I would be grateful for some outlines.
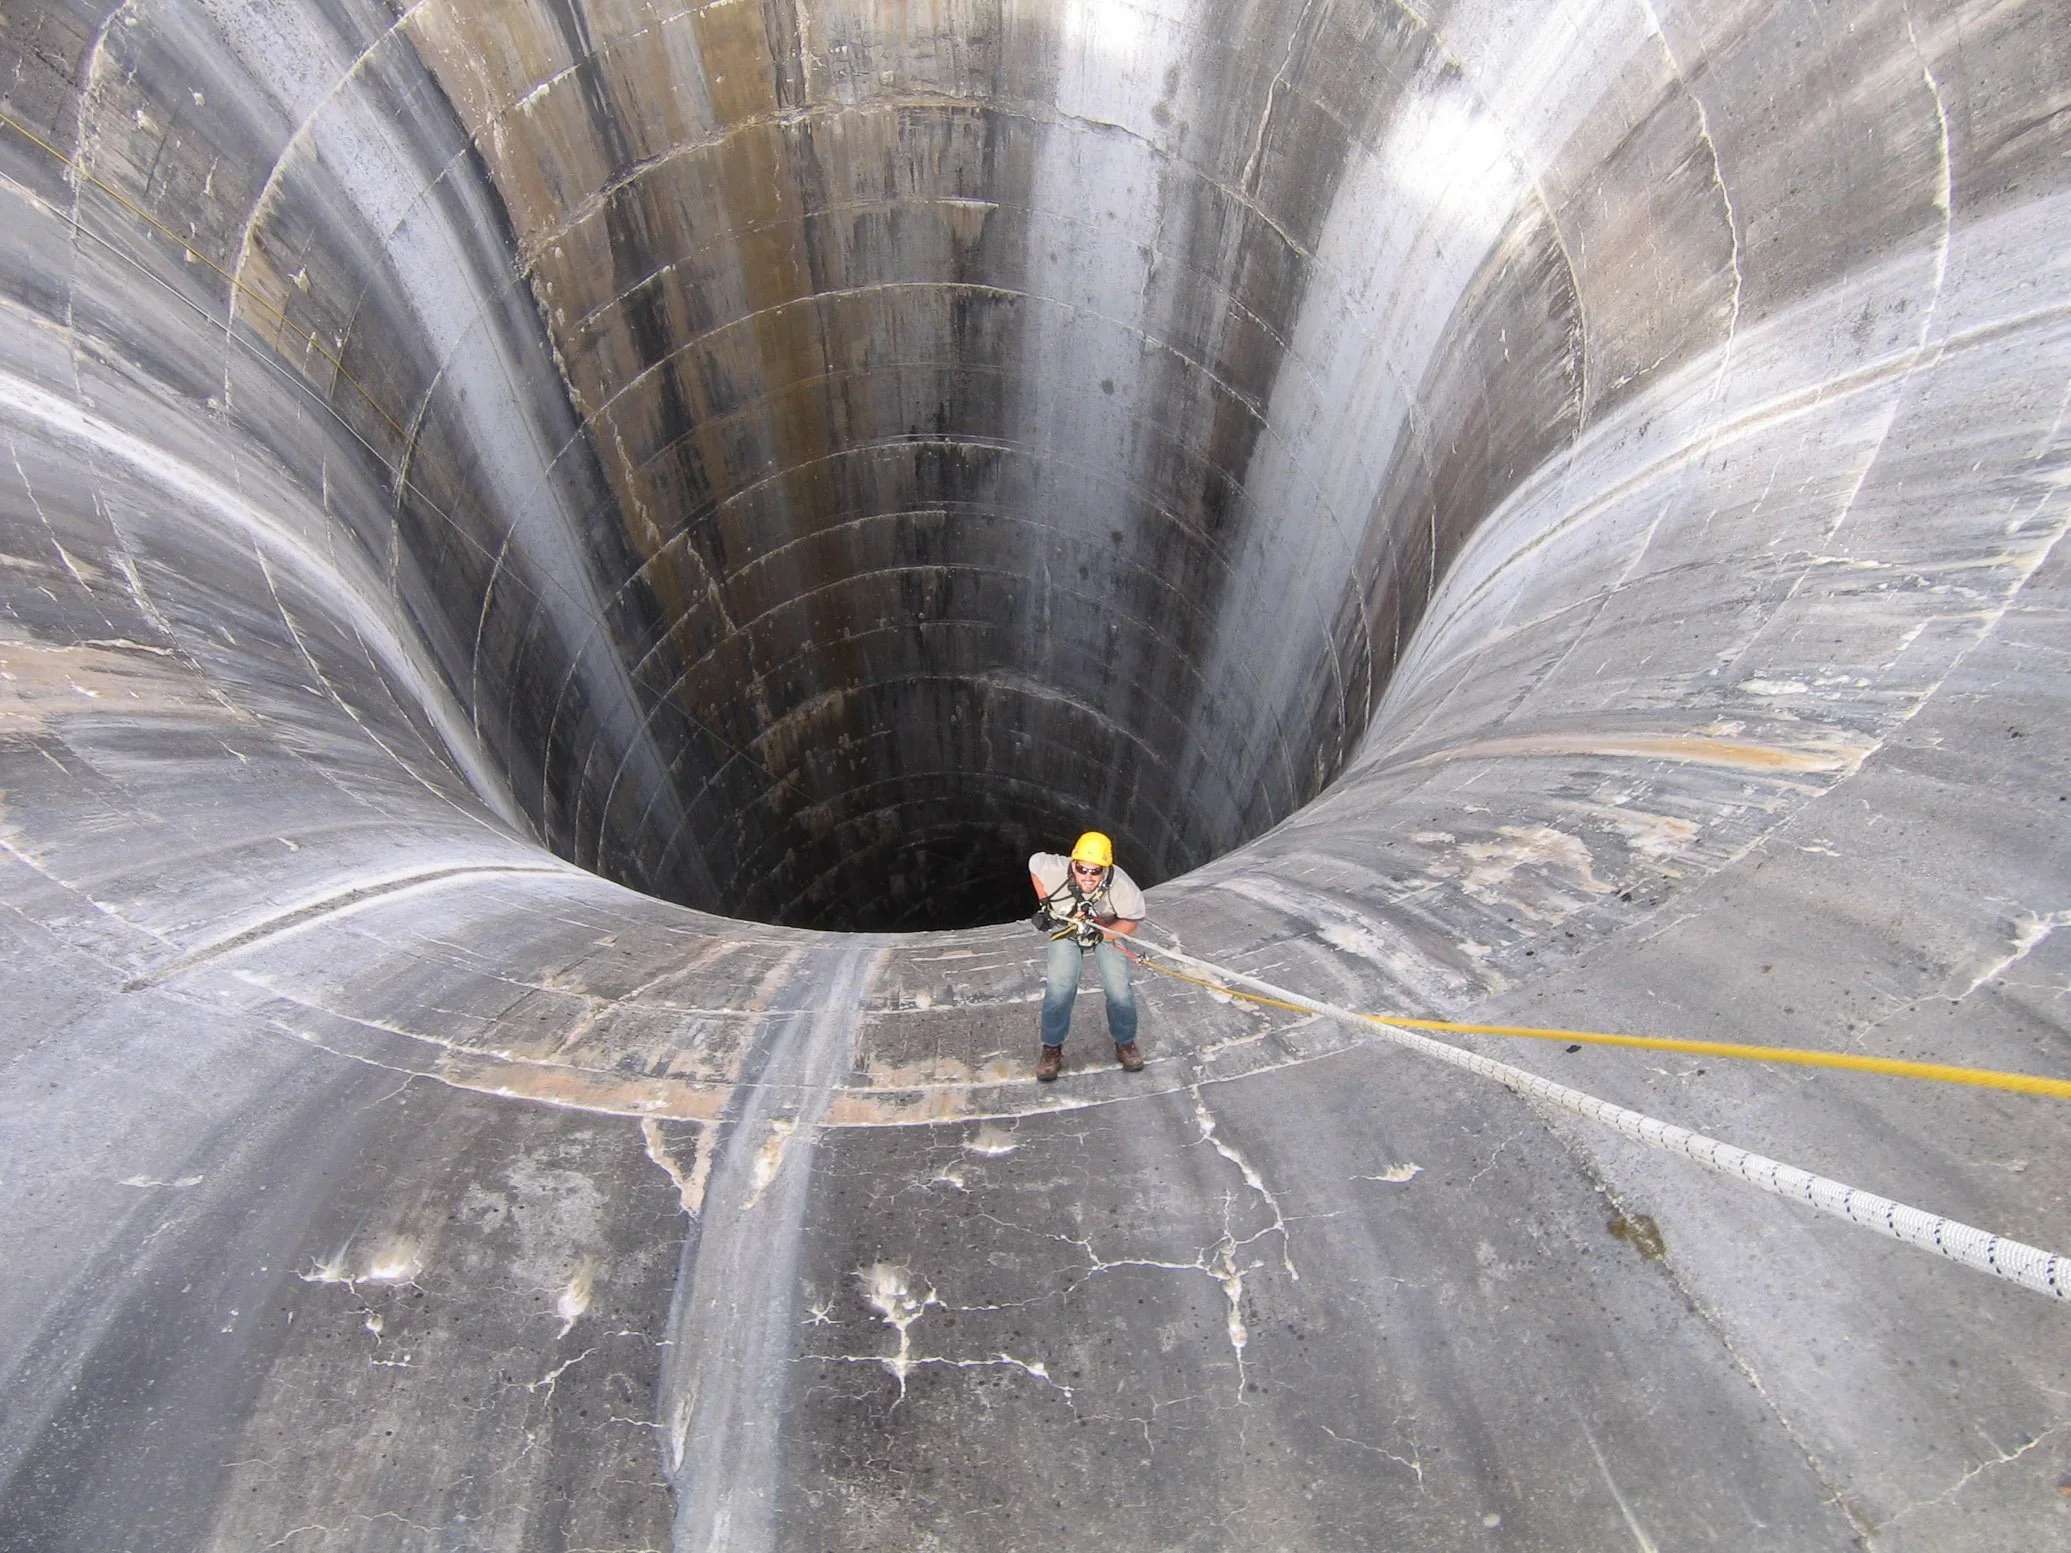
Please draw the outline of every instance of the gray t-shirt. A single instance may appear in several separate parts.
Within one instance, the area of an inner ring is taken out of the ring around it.
[[[1111,866],[1099,890],[1090,898],[1094,915],[1112,915],[1121,919],[1142,920],[1147,914],[1146,904],[1141,890],[1122,868]],[[1029,872],[1048,895],[1059,896],[1061,908],[1068,910],[1071,897],[1066,885],[1071,861],[1067,855],[1037,852],[1029,859]]]

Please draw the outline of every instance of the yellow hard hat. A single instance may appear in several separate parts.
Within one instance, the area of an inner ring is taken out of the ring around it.
[[[1111,840],[1105,833],[1089,831],[1079,837],[1070,855],[1073,862],[1094,865],[1104,868],[1113,866],[1113,850]]]

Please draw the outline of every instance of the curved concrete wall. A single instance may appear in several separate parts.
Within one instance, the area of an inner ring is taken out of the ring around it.
[[[1120,1547],[2008,1547],[2066,1535],[2063,1309],[1710,1177],[1348,1034],[1151,978],[1143,1076],[1107,1069],[1090,992],[1061,1085],[1030,1084],[1037,938],[1014,927],[1026,852],[1102,823],[1152,890],[1153,929],[1217,960],[1362,1009],[1754,1040],[2063,1073],[2068,762],[2061,724],[2071,306],[2064,16],[2035,6],[1115,4],[46,3],[5,15],[0,272],[0,895],[7,975],[0,1548],[1022,1548],[1090,1534]],[[2026,1241],[2071,1241],[2054,1102],[1553,1045],[1499,1054],[1614,1099]]]

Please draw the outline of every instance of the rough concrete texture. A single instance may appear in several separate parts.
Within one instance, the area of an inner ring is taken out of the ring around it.
[[[1089,987],[1060,1084],[1031,1084],[1037,959],[1021,862],[1098,823],[1151,890],[1151,931],[1221,963],[1363,1010],[1820,1047],[2071,1073],[2071,744],[2064,732],[2071,573],[2071,12],[2038,0],[1858,1],[1032,0],[15,0],[0,10],[0,1072],[0,1548],[7,1551],[801,1549],[1998,1549],[2071,1545],[2071,1371],[2065,1307],[1703,1172],[1333,1026],[1144,975],[1145,1074],[1114,1070]],[[2062,1102],[1717,1060],[1467,1038],[1476,1049],[1831,1176],[2055,1250],[2071,1248]]]

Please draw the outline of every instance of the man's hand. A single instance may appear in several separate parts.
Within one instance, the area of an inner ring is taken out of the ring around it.
[[[1067,939],[1083,945],[1098,940],[1099,934],[1084,917],[1076,914],[1062,915],[1056,912],[1050,902],[1045,901],[1031,917],[1032,925],[1052,939]],[[1092,939],[1085,937],[1090,932]]]

